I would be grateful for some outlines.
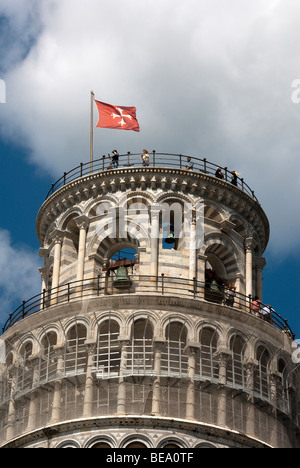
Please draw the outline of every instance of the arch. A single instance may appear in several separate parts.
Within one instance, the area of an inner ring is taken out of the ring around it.
[[[124,437],[124,439],[120,441],[119,448],[153,448],[153,446],[152,442],[150,438],[145,436],[142,434],[138,434],[134,435],[131,435]]]
[[[73,440],[67,440],[62,442],[61,442],[55,447],[58,449],[79,449],[81,448],[79,443],[77,441]]]
[[[241,216],[236,213],[234,213],[229,216],[229,221],[234,224],[233,230],[238,234],[244,239],[245,239],[250,236],[250,234],[251,230],[249,225],[245,219]]]
[[[171,436],[167,436],[169,437],[164,437],[159,443],[157,446],[157,448],[165,448],[163,449],[172,448],[187,448],[187,444],[181,439],[177,437]]]
[[[197,448],[206,448],[211,449],[211,448],[213,449],[218,448],[216,446],[210,443],[206,442],[203,442],[198,444],[194,447]]]
[[[94,437],[90,439],[84,444],[84,448],[116,448],[117,446],[116,440],[110,436],[104,435],[100,435]]]
[[[254,372],[254,391],[260,398],[269,400],[270,396],[270,382],[269,364],[271,356],[272,355],[268,346],[263,343],[257,343],[255,355],[258,363]]]
[[[205,202],[204,211],[204,218],[211,221],[218,223],[222,222],[226,217],[226,212],[221,208],[219,204],[215,203],[216,202],[206,200]]]
[[[240,255],[234,243],[226,236],[219,233],[211,233],[204,237],[206,238],[204,240],[203,252],[207,257],[208,262],[212,262],[212,267],[216,272],[219,276],[225,274],[227,279],[233,278],[237,274],[239,270],[239,259]],[[219,270],[221,265],[223,265],[223,270]]]
[[[89,201],[84,210],[84,213],[86,213],[87,217],[92,218],[98,217],[106,214],[105,212],[107,207],[108,208],[116,208],[118,205],[118,198],[108,194],[104,197],[106,198],[101,198],[93,199]],[[105,205],[102,208],[101,205]]]

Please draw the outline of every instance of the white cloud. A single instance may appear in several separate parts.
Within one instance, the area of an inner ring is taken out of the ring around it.
[[[4,323],[8,318],[9,313],[12,313],[15,308],[22,304],[22,300],[27,300],[37,294],[41,289],[41,279],[38,269],[40,266],[40,260],[36,252],[31,252],[27,246],[16,246],[12,245],[11,238],[8,231],[0,229],[0,301],[1,305],[0,312],[0,323]]]
[[[285,251],[299,244],[299,218],[295,216],[299,197],[299,142],[300,106],[292,103],[292,82],[299,77],[298,50],[300,35],[298,24],[300,4],[294,0],[253,0],[247,3],[236,0],[163,0],[159,2],[148,0],[115,0],[111,2],[100,0],[46,0],[42,2],[26,1],[23,16],[17,7],[20,2],[5,0],[5,5],[11,21],[19,31],[35,32],[35,40],[29,53],[22,58],[22,40],[12,48],[19,61],[6,73],[7,103],[0,120],[2,131],[6,136],[26,143],[31,149],[31,160],[57,177],[78,164],[89,160],[90,90],[94,90],[97,99],[120,105],[136,105],[141,133],[95,129],[95,158],[117,147],[121,152],[138,151],[144,148],[203,156],[214,162],[236,168],[255,190],[270,218],[272,230],[271,247],[282,250],[282,236],[285,235]],[[33,7],[35,12],[35,25],[28,26]]]

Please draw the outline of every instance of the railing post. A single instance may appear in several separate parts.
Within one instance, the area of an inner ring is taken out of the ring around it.
[[[102,171],[106,170],[105,169],[105,161],[104,163],[105,159],[105,155],[103,155],[102,158]]]
[[[195,276],[193,279],[193,284],[194,288],[192,289],[194,289],[193,294],[194,292],[194,299],[196,298],[197,290],[197,282]]]
[[[228,181],[228,167],[226,167],[224,168],[225,172],[225,180]]]
[[[24,299],[22,302],[22,318],[26,317],[25,316],[25,305],[26,301]]]
[[[64,185],[66,185],[66,178],[67,172],[64,172]]]
[[[161,274],[162,282],[161,287],[162,291],[162,295],[164,295],[164,273]]]
[[[251,314],[251,309],[252,299],[252,295],[250,294],[248,295],[249,301],[249,311]]]
[[[180,166],[180,170],[182,167],[182,156],[180,153],[179,158],[180,165],[179,163]]]
[[[84,176],[83,175],[83,163],[80,163],[80,177]]]
[[[156,161],[156,157],[155,159],[156,154],[156,150],[153,150],[153,167],[155,167]]]
[[[45,303],[46,289],[43,289],[43,294],[42,292],[43,296],[43,298],[42,305],[44,311],[45,308]]]
[[[130,164],[130,151],[128,151],[127,154],[127,165],[129,168]]]
[[[205,158],[203,159],[204,165],[204,171],[206,174],[207,166],[207,159]]]
[[[97,296],[99,296],[100,292],[100,274],[98,274],[97,279]]]

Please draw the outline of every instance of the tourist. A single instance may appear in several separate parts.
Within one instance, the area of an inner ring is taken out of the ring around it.
[[[236,288],[235,286],[231,284],[227,290],[226,289],[225,295],[226,293],[225,300],[225,305],[231,306],[232,307],[234,305],[234,301],[236,293],[235,292]]]
[[[272,313],[276,312],[275,311],[271,306],[271,305],[267,304],[269,305],[267,305],[261,309],[262,318],[266,321],[270,323],[272,323]]]
[[[219,167],[216,172],[215,174],[215,178],[216,177],[220,179],[224,179],[224,174],[222,173],[222,169]]]
[[[235,171],[231,171],[232,177],[233,175],[231,182],[234,186],[237,186],[237,181],[238,183],[237,176],[240,174]]]
[[[113,153],[112,160],[112,164],[113,168],[118,168],[119,164],[119,152],[118,154],[117,150],[113,150],[112,153]]]
[[[255,296],[254,300],[252,301],[251,310],[257,317],[261,317],[261,302],[258,297],[259,296]]]
[[[187,157],[187,164],[185,168],[187,170],[193,170],[194,163],[191,161],[191,157]]]
[[[149,166],[149,155],[148,150],[144,149],[143,148],[143,152],[141,156],[142,160],[143,167],[144,166]]]

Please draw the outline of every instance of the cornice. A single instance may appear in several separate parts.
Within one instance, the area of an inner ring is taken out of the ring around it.
[[[228,182],[202,172],[188,171],[181,169],[158,167],[143,167],[131,168],[103,171],[79,178],[70,182],[59,189],[44,202],[37,215],[36,228],[39,240],[43,246],[45,233],[52,222],[64,211],[85,200],[118,192],[130,193],[137,190],[144,192],[148,190],[155,191],[159,190],[171,193],[190,195],[220,203],[230,209],[241,215],[256,229],[260,226],[259,236],[265,249],[269,238],[269,223],[265,213],[258,202],[245,192]]]

